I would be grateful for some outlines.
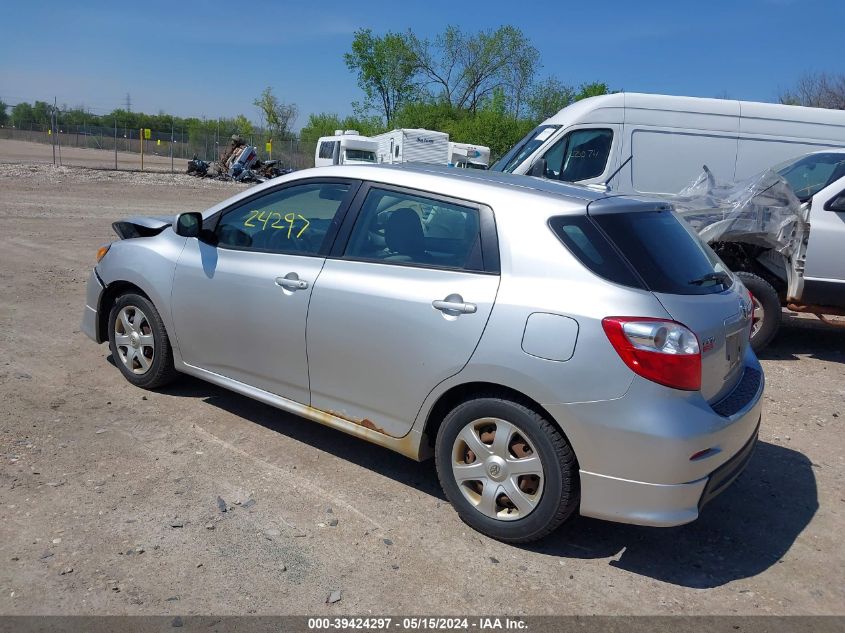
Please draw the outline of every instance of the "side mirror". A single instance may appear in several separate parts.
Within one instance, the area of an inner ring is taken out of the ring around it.
[[[837,212],[845,212],[845,190],[838,195],[829,200],[824,207],[825,210]]]
[[[199,237],[202,227],[202,215],[197,212],[185,212],[177,215],[173,226],[175,234],[185,237]]]
[[[534,163],[528,173],[528,175],[538,177],[545,177],[546,173],[547,165],[545,158],[540,158]]]

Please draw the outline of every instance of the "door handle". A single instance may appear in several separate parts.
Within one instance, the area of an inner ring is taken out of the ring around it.
[[[276,277],[275,284],[285,289],[293,291],[298,290],[303,290],[308,288],[308,282],[304,280],[299,279],[297,273],[289,273],[283,277]]]
[[[455,294],[451,294],[443,300],[436,300],[432,302],[432,306],[436,309],[442,312],[453,315],[462,314],[472,314],[476,312],[477,308],[476,304],[464,302],[462,296]]]

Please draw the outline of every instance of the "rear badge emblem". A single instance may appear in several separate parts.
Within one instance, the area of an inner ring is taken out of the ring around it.
[[[715,338],[711,336],[706,338],[702,341],[702,352],[706,352],[710,351],[714,348],[715,342]]]

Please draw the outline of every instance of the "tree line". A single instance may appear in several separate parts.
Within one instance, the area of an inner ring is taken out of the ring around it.
[[[164,113],[150,114],[117,108],[106,114],[95,114],[84,106],[69,107],[65,105],[58,107],[43,101],[22,102],[10,107],[0,99],[0,126],[12,126],[24,128],[46,129],[55,123],[59,130],[88,130],[94,133],[108,133],[116,127],[118,134],[122,136],[129,130],[135,131],[146,128],[162,133],[171,132],[186,134],[190,142],[198,142],[215,136],[224,140],[231,135],[281,141],[295,138],[292,127],[297,115],[297,106],[281,101],[269,86],[252,102],[259,114],[260,123],[255,124],[243,114],[215,119],[192,117],[180,117]]]

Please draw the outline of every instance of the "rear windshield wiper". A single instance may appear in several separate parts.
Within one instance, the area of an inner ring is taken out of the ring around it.
[[[709,282],[718,282],[724,287],[728,287],[730,278],[727,273],[721,272],[711,272],[713,273],[708,273],[699,278],[691,280],[687,282],[690,285],[696,285],[701,286]]]

